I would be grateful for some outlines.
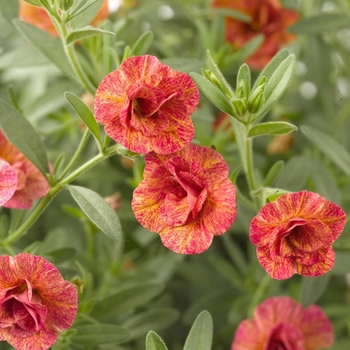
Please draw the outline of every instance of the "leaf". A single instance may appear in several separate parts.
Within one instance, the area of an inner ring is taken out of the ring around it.
[[[164,288],[164,285],[155,283],[142,283],[130,286],[122,288],[111,295],[102,300],[96,302],[91,313],[92,316],[96,318],[107,317],[124,313],[134,309],[151,301],[154,297],[162,292]]]
[[[243,22],[251,22],[251,17],[246,14],[242,12],[237,11],[230,8],[227,8],[221,7],[219,8],[211,8],[210,10],[210,14],[214,13],[227,17],[239,20]]]
[[[141,35],[133,46],[131,50],[131,55],[137,56],[139,55],[143,55],[148,52],[148,51],[151,46],[153,41],[154,35],[152,31],[147,31]]]
[[[202,63],[201,61],[197,59],[187,58],[164,58],[166,59],[161,59],[161,62],[171,67],[172,69],[180,71],[185,73],[188,74],[193,71],[200,72],[201,70]]]
[[[258,83],[264,75],[267,79],[267,81],[271,78],[273,74],[277,69],[280,64],[289,56],[289,53],[287,49],[283,49],[276,54],[260,73],[258,77],[255,81],[252,91],[253,91],[258,87]]]
[[[77,0],[71,10],[71,12],[67,22],[71,20],[77,16],[81,14],[91,7],[92,5],[96,4],[95,7],[97,8],[93,8],[93,10],[94,14],[90,15],[91,19],[87,21],[86,25],[87,24],[91,22],[100,7],[103,0]],[[79,19],[78,21],[75,23],[79,23]]]
[[[77,114],[83,121],[90,131],[95,138],[99,145],[101,145],[101,137],[99,128],[98,124],[95,119],[93,114],[91,111],[84,103],[80,98],[73,94],[69,92],[65,92],[64,95],[67,100],[73,108]]]
[[[210,350],[212,345],[213,327],[213,323],[212,318],[209,312],[205,310],[200,313],[197,317],[188,335],[185,343],[184,350]]]
[[[146,350],[167,350],[167,348],[164,342],[158,334],[153,331],[151,331],[147,334],[146,341]]]
[[[68,77],[73,80],[75,79],[75,75],[68,61],[61,43],[60,40],[45,32],[33,26],[18,19],[14,19],[13,22],[15,26],[22,35],[25,38],[31,42],[53,63]]]
[[[266,101],[262,107],[255,116],[256,119],[261,117],[265,114],[275,105],[286,89],[290,83],[293,76],[296,58],[295,59],[295,55],[290,55],[281,63],[271,77],[267,82],[265,90],[265,97]]]
[[[315,303],[322,295],[328,285],[330,278],[330,273],[324,274],[326,275],[315,277],[303,277],[301,285],[301,301],[304,307],[308,306]]]
[[[19,1],[17,0],[10,0],[12,1],[6,0],[0,0],[0,11],[4,18],[10,23],[11,23],[12,19],[18,17],[19,9]]]
[[[268,172],[265,178],[263,186],[265,187],[269,187],[279,177],[284,168],[284,161],[282,160],[280,160],[275,162]]]
[[[92,324],[80,326],[75,327],[76,332],[72,337],[72,343],[90,347],[104,344],[117,343],[123,342],[129,338],[129,332],[123,328],[117,325],[109,324],[95,323],[97,324]]]
[[[221,110],[228,114],[233,115],[234,113],[231,105],[229,101],[223,93],[217,87],[202,76],[194,72],[191,72],[190,75],[196,83],[201,90],[212,103]]]
[[[339,143],[335,139],[323,132],[315,128],[308,126],[301,126],[301,130],[306,137],[317,147],[325,154],[341,169],[350,177],[350,155],[348,151]]]
[[[24,47],[19,47],[13,50],[6,52],[0,56],[0,69],[17,68],[22,67],[42,65],[46,64],[50,64],[48,60],[43,55],[39,50],[32,46],[22,46]]]
[[[68,247],[65,247],[61,248],[55,249],[44,253],[46,256],[50,256],[54,263],[57,264],[58,264],[71,259],[75,256],[77,252],[74,248]]]
[[[324,13],[318,15],[300,20],[300,21],[288,28],[289,32],[300,34],[314,34],[328,32],[333,30],[337,30],[342,27],[350,25],[350,19],[347,14],[333,13],[328,14]]]
[[[214,18],[211,26],[211,30],[209,31],[211,44],[210,47],[214,50],[212,51],[217,52],[223,44],[224,43],[225,31],[225,22],[222,15],[218,13],[217,14]]]
[[[91,221],[104,233],[111,238],[115,240],[121,239],[122,235],[121,225],[118,216],[115,211],[111,208],[101,196],[95,192],[89,189],[78,186],[73,186],[69,185],[71,186],[67,186],[72,196],[77,203]]]
[[[238,72],[237,79],[237,83],[236,94],[241,80],[244,83],[243,96],[239,96],[238,98],[245,97],[248,99],[250,94],[250,89],[251,79],[250,70],[247,64],[244,63],[240,68]]]
[[[276,135],[287,134],[298,129],[296,126],[290,123],[286,122],[279,121],[277,122],[270,122],[262,123],[252,126],[249,131],[247,136],[250,137],[256,137],[264,135]]]
[[[100,35],[106,35],[115,36],[115,33],[113,32],[90,26],[88,26],[81,29],[78,29],[73,31],[69,33],[66,39],[68,45],[73,43],[77,41],[88,37]]]
[[[150,328],[159,330],[164,328],[168,326],[172,323],[179,317],[180,313],[179,311],[173,308],[169,307],[164,307],[162,308],[153,308],[149,310],[131,316],[121,325],[125,328],[130,332],[130,338],[133,339],[143,336],[148,332]]]
[[[8,140],[34,164],[45,177],[48,172],[49,174],[48,162],[43,142],[33,127],[26,118],[5,101],[0,99],[0,125]]]

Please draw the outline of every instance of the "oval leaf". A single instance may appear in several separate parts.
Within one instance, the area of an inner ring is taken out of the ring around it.
[[[304,307],[308,306],[315,303],[322,295],[326,288],[329,282],[330,278],[330,274],[329,273],[322,276],[314,277],[303,277],[301,285],[301,301]]]
[[[272,108],[283,94],[286,89],[290,83],[293,76],[295,64],[296,60],[295,55],[290,55],[279,65],[277,69],[268,81],[266,85],[265,92],[265,96],[266,100],[264,104],[261,108],[256,115],[256,119],[263,116],[265,114]]]
[[[238,86],[241,81],[245,82],[244,83],[244,85],[243,96],[247,98],[248,99],[250,94],[250,90],[251,78],[250,70],[247,64],[244,63],[240,68],[238,72],[237,79],[237,86],[236,91],[237,93]]]
[[[85,325],[74,328],[77,332],[72,337],[72,342],[78,344],[89,347],[94,346],[105,344],[118,343],[125,341],[129,338],[129,332],[123,328],[119,326],[111,324],[103,324],[97,323],[95,324]]]
[[[91,111],[84,103],[79,97],[69,92],[65,92],[64,95],[67,100],[73,108],[77,114],[83,121],[90,131],[95,138],[99,145],[101,145],[101,137],[99,128],[97,123],[92,112]]]
[[[275,162],[268,172],[265,178],[263,186],[265,187],[269,187],[277,179],[283,170],[284,168],[284,161],[282,160],[280,160]]]
[[[252,18],[246,14],[242,12],[228,8],[221,7],[219,8],[211,8],[210,11],[210,15],[212,15],[214,13],[227,17],[231,18],[236,19],[243,22],[251,22]]]
[[[211,102],[221,110],[228,114],[233,115],[234,113],[231,105],[229,101],[223,93],[217,87],[202,76],[196,73],[192,72],[191,71],[190,75],[196,83],[200,89]]]
[[[133,46],[131,50],[131,55],[136,55],[134,56],[142,55],[148,52],[149,49],[152,44],[154,36],[153,32],[151,31],[147,31],[141,35]]]
[[[68,45],[73,43],[77,41],[88,37],[100,35],[106,35],[115,36],[115,33],[113,32],[89,26],[88,26],[81,29],[75,30],[69,33],[66,39]]]
[[[165,344],[161,338],[158,334],[152,331],[151,331],[147,334],[146,341],[146,350],[167,350],[167,348]]]
[[[255,125],[250,129],[248,133],[248,137],[255,137],[265,135],[274,135],[287,134],[298,129],[296,126],[290,123],[286,122],[265,122],[267,123],[262,123]]]
[[[210,350],[212,346],[213,324],[212,318],[209,312],[205,310],[200,313],[197,317],[189,333],[185,343],[184,350]]]
[[[21,152],[45,175],[49,172],[47,156],[46,156],[44,144],[34,128],[25,117],[5,101],[0,99],[0,125],[8,140]]]
[[[91,221],[104,233],[111,238],[115,240],[119,240],[121,238],[122,234],[121,226],[118,215],[116,213],[106,202],[100,195],[93,191],[89,189],[77,186],[67,186],[72,196],[77,203]]]
[[[344,14],[329,13],[329,14],[324,13],[309,18],[303,19],[287,29],[289,32],[296,33],[314,34],[326,32],[333,30],[336,30],[342,27],[350,25],[350,19],[348,15]]]
[[[306,137],[317,147],[333,161],[340,168],[350,177],[350,155],[348,151],[340,144],[335,139],[323,132],[319,130],[309,126],[302,126],[301,130]]]

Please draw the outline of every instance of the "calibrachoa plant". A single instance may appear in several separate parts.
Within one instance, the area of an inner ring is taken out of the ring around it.
[[[180,349],[189,350],[318,350],[332,347],[338,350],[350,349],[349,296],[350,244],[347,214],[350,208],[349,97],[350,66],[348,39],[350,5],[345,1],[334,2],[265,0],[209,1],[17,0],[0,0],[0,348],[6,350],[109,350],[157,350]]]

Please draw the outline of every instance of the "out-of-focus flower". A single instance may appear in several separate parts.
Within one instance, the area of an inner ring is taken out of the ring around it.
[[[294,137],[293,133],[288,133],[290,134],[285,134],[277,135],[269,142],[267,146],[266,151],[268,155],[273,155],[287,153],[292,148],[294,141]]]
[[[104,198],[105,201],[110,205],[113,210],[117,212],[120,209],[121,205],[121,196],[120,192],[115,192],[115,193],[111,195]]]
[[[5,340],[17,350],[26,350],[30,349],[41,350],[49,349],[55,342],[60,332],[70,327],[74,321],[77,310],[77,291],[73,284],[64,280],[56,267],[42,257],[24,253],[20,253],[14,257],[8,256],[0,256],[0,340]]]
[[[196,86],[189,76],[179,71],[175,71],[163,64],[155,56],[146,55],[129,58],[123,62],[119,68],[106,76],[102,81],[97,89],[95,103],[95,117],[97,121],[105,126],[105,130],[108,135],[128,149],[136,153],[146,154],[152,151],[161,154],[168,154],[179,150],[191,141],[194,135],[194,127],[190,117],[196,108],[199,98],[199,92]]]
[[[232,344],[231,350],[275,350],[279,349],[298,350],[315,350],[323,348],[331,348],[333,341],[333,329],[330,321],[320,307],[312,305],[303,310],[301,305],[288,297],[273,297],[266,300],[256,307],[253,318],[242,321],[239,325]]]
[[[248,23],[231,18],[225,18],[226,28],[226,40],[231,43],[240,48],[248,41],[258,34],[264,34],[265,40],[258,50],[251,56],[246,61],[251,68],[256,69],[262,69],[278,51],[281,45],[286,44],[294,40],[295,36],[287,32],[287,28],[298,20],[298,16],[297,12],[283,7],[279,0],[213,0],[212,5],[214,7],[230,8],[241,12],[251,17],[252,21]]]
[[[49,33],[54,36],[58,37],[59,36],[54,25],[51,20],[46,10],[43,8],[32,5],[28,3],[23,0],[20,0],[19,16],[22,20],[39,28]],[[102,5],[99,11],[91,23],[92,26],[97,26],[98,24],[109,16],[108,5],[108,0],[105,0]]]
[[[33,200],[40,198],[46,195],[50,188],[48,182],[44,176],[24,155],[7,140],[0,129],[0,160],[4,161],[10,165],[12,169],[11,173],[15,172],[17,183],[14,194],[5,202],[1,205],[8,208],[24,209],[28,209],[31,207]],[[13,190],[13,182],[11,182],[11,187]],[[3,176],[9,176],[8,174]]]
[[[272,278],[279,279],[285,279],[291,277],[294,273],[312,277],[322,275],[331,270],[334,264],[335,254],[332,248],[332,243],[340,236],[346,221],[346,214],[338,205],[325,199],[316,193],[305,191],[281,195],[276,201],[267,203],[251,221],[250,232],[250,241],[257,246],[257,256],[261,265]]]
[[[0,206],[7,202],[13,195],[15,193],[17,185],[17,175],[14,169],[12,169],[11,165],[5,161],[4,161],[0,159]]]
[[[144,179],[133,192],[132,208],[136,218],[146,229],[159,233],[163,244],[172,251],[185,254],[195,254],[200,253],[208,249],[215,235],[220,235],[227,231],[235,219],[236,215],[235,189],[232,183],[228,178],[228,166],[222,157],[212,148],[191,144],[176,153],[166,155],[161,155],[154,153],[147,154],[145,158],[146,162],[144,173]]]

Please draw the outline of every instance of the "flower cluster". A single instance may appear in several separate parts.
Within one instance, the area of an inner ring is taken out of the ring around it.
[[[259,34],[263,34],[265,38],[263,43],[254,54],[250,56],[247,60],[248,65],[254,69],[262,69],[278,51],[282,44],[286,44],[294,40],[295,36],[287,32],[287,28],[298,20],[298,16],[297,12],[283,7],[279,0],[213,0],[212,7],[219,7],[230,8],[241,12],[251,17],[251,21],[248,23],[240,21],[236,19],[230,18],[225,18],[226,28],[226,40],[230,43],[234,44],[237,48],[241,48],[245,43],[254,37]]]
[[[0,205],[8,208],[23,209],[28,209],[31,207],[33,200],[40,198],[46,195],[50,188],[46,179],[42,173],[16,148],[8,141],[2,131],[0,130]]]
[[[5,340],[17,350],[46,350],[55,342],[60,332],[70,327],[74,321],[77,310],[77,290],[73,284],[64,280],[58,270],[49,262],[41,257],[25,253],[21,253],[13,257],[9,256],[0,256],[0,341]]]
[[[273,297],[261,303],[255,310],[253,318],[242,321],[238,327],[232,345],[231,350],[268,350],[272,349],[309,350],[315,350],[323,348],[331,348],[333,341],[333,331],[331,323],[323,311],[317,305],[311,305],[305,309],[298,303],[288,297]]]

